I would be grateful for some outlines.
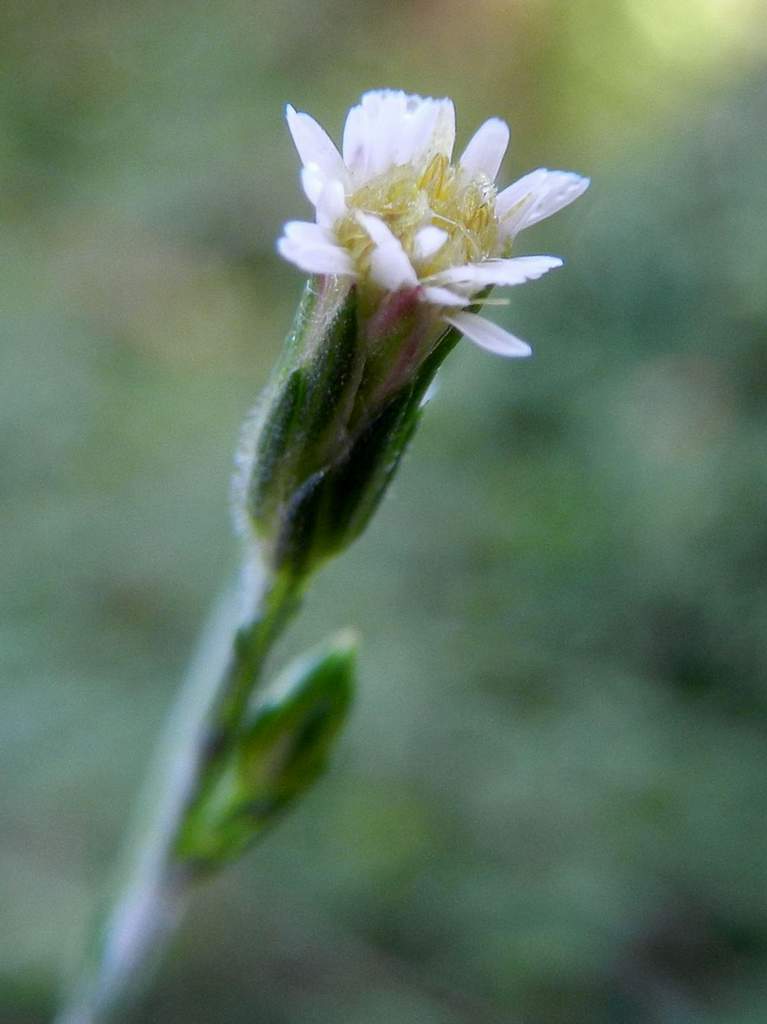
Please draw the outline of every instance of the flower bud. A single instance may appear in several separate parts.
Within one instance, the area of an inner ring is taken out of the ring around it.
[[[237,857],[270,826],[294,800],[307,791],[325,769],[332,747],[347,717],[353,694],[357,639],[351,631],[343,631],[323,646],[292,663],[260,700],[226,758],[213,768],[213,778],[207,781],[187,813],[176,851],[178,858],[200,869],[212,869]]]
[[[357,289],[332,277],[311,278],[279,370],[245,432],[236,497],[240,521],[257,542],[262,557],[270,569],[301,578],[352,542],[363,530],[386,490],[417,424],[422,396],[442,359],[457,338],[457,332],[434,323],[417,299],[406,292],[384,298],[372,315],[361,307]]]

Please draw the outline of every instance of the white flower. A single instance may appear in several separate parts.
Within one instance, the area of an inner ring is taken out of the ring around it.
[[[350,276],[386,292],[410,290],[434,310],[435,318],[451,325],[482,348],[507,356],[530,355],[530,347],[497,325],[462,308],[482,303],[482,293],[493,286],[511,286],[535,279],[563,264],[560,258],[547,255],[510,257],[513,240],[519,232],[556,212],[583,194],[590,181],[573,173],[539,168],[498,193],[494,183],[509,141],[509,127],[499,118],[491,118],[477,130],[456,164],[451,163],[455,132],[455,112],[451,100],[425,98],[396,91],[367,92],[346,117],[341,154],[320,125],[310,115],[287,108],[287,122],[303,166],[301,175],[304,191],[316,210],[316,223],[289,221],[277,245],[281,255],[308,273]]]

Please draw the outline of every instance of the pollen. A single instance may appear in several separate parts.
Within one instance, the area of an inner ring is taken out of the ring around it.
[[[363,277],[367,274],[373,245],[367,233],[355,218],[358,211],[374,215],[382,219],[399,240],[421,279],[450,267],[483,260],[498,254],[499,236],[495,207],[496,190],[492,182],[484,176],[471,176],[459,167],[451,164],[444,154],[435,154],[421,167],[405,164],[392,167],[347,196],[348,213],[334,225],[335,236],[351,255],[358,274]],[[414,243],[418,230],[431,225],[447,233],[447,240],[436,252],[420,259]]]

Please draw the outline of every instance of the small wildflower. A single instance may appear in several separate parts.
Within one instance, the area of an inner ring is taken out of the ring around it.
[[[341,154],[323,129],[310,115],[287,108],[288,125],[303,166],[301,177],[304,191],[316,210],[316,222],[288,222],[277,245],[281,255],[308,273],[346,277],[357,282],[361,294],[375,308],[387,294],[397,293],[430,309],[437,324],[452,326],[485,350],[508,356],[530,355],[530,347],[504,329],[464,307],[477,306],[492,286],[512,286],[534,280],[563,263],[552,255],[510,256],[515,237],[523,230],[558,211],[584,193],[590,180],[573,173],[538,168],[499,192],[494,183],[508,145],[510,131],[504,121],[492,117],[479,128],[456,163],[452,162],[455,128],[454,106],[449,99],[433,99],[386,90],[366,93],[346,117]]]
[[[529,356],[530,346],[478,313],[493,287],[517,285],[538,278],[563,262],[552,255],[511,256],[517,234],[568,204],[587,188],[588,180],[572,173],[539,169],[499,192],[494,183],[508,144],[509,130],[504,121],[493,117],[481,126],[454,163],[455,116],[452,102],[391,91],[368,92],[347,116],[340,153],[318,122],[288,106],[288,125],[301,160],[303,189],[316,210],[315,222],[289,221],[277,245],[281,255],[311,275],[277,369],[243,435],[235,487],[235,511],[246,535],[253,537],[260,560],[277,572],[301,580],[359,536],[382,498],[415,431],[435,374],[462,334],[485,350],[507,356]]]

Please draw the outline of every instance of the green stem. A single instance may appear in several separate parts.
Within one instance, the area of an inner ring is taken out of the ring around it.
[[[237,738],[266,657],[277,636],[298,607],[301,586],[292,578],[260,576],[247,584],[249,612],[242,614],[243,587],[235,587],[215,608],[169,718],[156,763],[140,805],[133,842],[129,845],[117,896],[100,931],[79,984],[70,1001],[56,1019],[56,1024],[100,1024],[111,1019],[140,993],[185,910],[200,871],[180,856],[177,846],[188,814],[200,795],[213,783],[224,756]]]

